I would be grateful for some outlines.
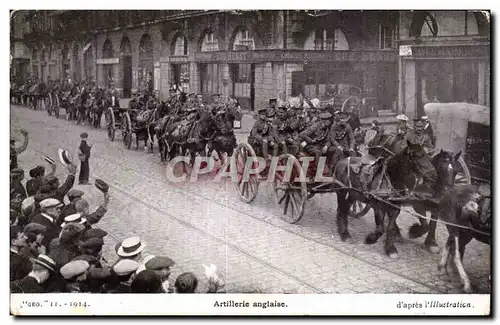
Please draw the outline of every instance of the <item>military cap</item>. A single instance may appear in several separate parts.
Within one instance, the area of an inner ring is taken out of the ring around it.
[[[76,189],[71,189],[67,194],[67,195],[70,200],[76,198],[82,197],[84,194],[84,192],[80,190]]]
[[[328,120],[332,118],[332,115],[330,113],[326,112],[319,114],[319,118],[324,120]]]
[[[82,236],[82,240],[86,240],[92,238],[104,238],[108,233],[105,231],[99,228],[93,228],[86,230]]]
[[[43,254],[39,254],[37,258],[30,258],[31,262],[42,266],[53,272],[55,271],[55,268],[56,264],[54,260],[48,256]]]
[[[418,129],[423,128],[424,126],[424,122],[420,119],[414,119],[413,122],[413,126]]]
[[[98,260],[99,259],[95,256],[87,254],[82,254],[84,255],[80,255],[72,259],[72,261],[77,261],[79,260],[88,262],[89,264],[93,264],[97,262]]]
[[[44,167],[39,165],[29,171],[30,178],[31,177],[33,178],[44,175],[45,169]]]
[[[406,115],[402,114],[398,115],[396,117],[397,120],[404,121],[409,121],[409,119]]]
[[[83,139],[84,139],[88,138],[88,134],[85,132],[84,132],[80,134],[80,138]]]
[[[84,249],[101,249],[104,244],[104,240],[103,242],[102,238],[90,238],[79,244],[79,248],[80,247]]]
[[[123,259],[119,261],[113,266],[113,271],[119,276],[129,275],[129,274],[133,273],[139,268],[140,264],[137,262],[133,260],[129,259]]]
[[[40,207],[43,209],[49,208],[58,207],[63,205],[59,200],[52,198],[47,198],[40,202]]]
[[[72,278],[83,274],[90,268],[90,264],[86,261],[82,260],[75,260],[77,261],[72,261],[64,265],[60,270],[61,275],[67,280]]]
[[[10,171],[11,175],[11,176],[15,176],[24,175],[24,170],[19,168],[15,168]]]
[[[44,233],[47,229],[46,227],[40,224],[36,223],[30,223],[25,226],[23,231],[26,233],[39,234]]]
[[[158,270],[172,267],[175,263],[173,260],[168,257],[164,256],[156,256],[151,259],[145,264],[146,268],[146,269],[153,270]]]

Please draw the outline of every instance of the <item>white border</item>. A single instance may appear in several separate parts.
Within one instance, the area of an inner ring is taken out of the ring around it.
[[[144,1],[123,1],[107,2],[92,0],[88,0],[84,2],[50,1],[33,1],[19,0],[14,2],[1,2],[6,4],[0,19],[4,32],[0,34],[2,38],[3,49],[5,52],[3,64],[0,65],[5,83],[1,89],[6,95],[2,97],[6,106],[8,105],[8,82],[9,69],[6,51],[10,51],[8,34],[9,26],[8,9],[55,9],[159,9],[184,9],[207,8],[211,7],[236,9],[309,9],[313,8],[326,9],[391,9],[395,10],[410,9],[492,9],[494,14],[499,2],[482,0],[470,1],[459,0],[451,1],[434,0],[406,1],[392,1],[378,2],[357,0],[341,1],[263,1],[259,0],[250,2],[236,1],[230,1],[204,2],[187,0],[176,2]],[[335,310],[346,301],[351,301],[357,312],[364,312],[376,304],[385,304],[389,305],[392,298],[388,295],[358,295],[353,298],[347,298],[347,296],[321,295],[323,303],[327,302],[326,298],[333,297],[339,301],[336,306],[329,307]],[[188,313],[193,313],[204,299],[215,299],[213,295],[191,295],[187,296],[175,295],[168,295],[169,301],[161,299],[156,295],[154,300],[162,302],[164,310],[168,305],[177,307],[180,300],[190,307]],[[7,142],[9,126],[9,109],[5,106],[0,112],[0,132],[5,132],[2,143],[5,147],[3,151],[7,155]],[[0,174],[3,193],[0,197],[2,201],[1,205],[5,210],[8,205],[7,192],[8,177],[6,172]],[[5,307],[9,304],[8,283],[4,280],[1,284]],[[302,299],[301,304],[305,303],[314,296],[282,295],[287,300]],[[142,302],[149,298],[142,295],[139,300],[136,295],[133,306],[145,306]],[[7,171],[7,160],[5,156],[0,161],[1,170]],[[429,299],[428,295],[413,295],[408,299]],[[3,234],[2,238],[7,238],[8,227],[1,227]],[[0,253],[5,254],[3,260],[8,262],[7,248],[5,247]],[[3,279],[8,278],[8,267],[3,267]],[[251,295],[257,300],[269,295]],[[226,300],[229,295],[216,295]],[[119,303],[128,299],[119,297]],[[496,85],[494,94],[500,93]],[[447,295],[440,298],[451,299],[451,296]],[[102,321],[93,319],[92,323],[99,323]],[[112,300],[117,301],[117,297],[114,294]],[[469,299],[474,296],[460,296]],[[426,319],[426,323],[432,323],[432,320]],[[96,296],[90,299],[101,299]],[[45,321],[54,322],[50,318]],[[319,308],[326,307],[319,304]],[[496,36],[495,31],[491,35]],[[496,280],[496,272],[493,276]],[[34,321],[40,322],[40,318]],[[9,324],[13,317],[8,320]],[[445,319],[440,319],[440,323]]]

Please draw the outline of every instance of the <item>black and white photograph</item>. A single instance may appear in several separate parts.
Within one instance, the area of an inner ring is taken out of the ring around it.
[[[122,9],[110,10],[9,10],[10,42],[10,100],[10,311],[11,315],[391,315],[491,315],[492,273],[492,187],[491,58],[492,12],[488,8],[434,10],[244,9]]]

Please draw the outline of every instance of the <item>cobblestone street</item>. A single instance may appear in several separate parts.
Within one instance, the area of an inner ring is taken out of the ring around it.
[[[241,203],[229,181],[218,183],[210,182],[206,179],[193,183],[170,183],[166,180],[164,166],[160,162],[157,145],[154,154],[145,154],[140,144],[139,150],[125,150],[119,131],[114,142],[109,141],[104,130],[97,131],[87,126],[78,126],[66,120],[64,113],[59,120],[42,112],[18,106],[11,106],[11,132],[15,137],[20,127],[29,131],[29,145],[27,150],[18,156],[20,167],[26,171],[38,164],[43,164],[41,155],[46,154],[57,160],[57,149],[67,148],[75,158],[80,133],[86,131],[93,146],[90,162],[91,184],[98,177],[110,184],[111,199],[108,212],[98,225],[109,232],[105,248],[105,257],[111,262],[115,260],[114,246],[118,241],[131,236],[139,236],[148,243],[146,250],[150,254],[170,256],[175,262],[171,279],[183,272],[192,271],[203,283],[198,289],[203,292],[206,286],[202,264],[216,264],[225,281],[227,292],[302,293],[461,293],[461,287],[457,274],[441,275],[437,269],[438,255],[422,249],[423,237],[416,240],[408,239],[407,230],[418,219],[407,213],[402,213],[398,220],[405,241],[397,244],[400,259],[390,259],[383,251],[384,236],[374,245],[364,245],[364,237],[375,228],[372,212],[359,219],[350,219],[350,232],[355,241],[354,245],[343,243],[337,234],[335,225],[336,201],[334,194],[317,195],[307,202],[305,215],[298,224],[290,225],[282,220],[269,185],[263,184],[255,201],[251,204]],[[476,293],[489,293],[490,247],[473,240],[467,247],[464,264]],[[78,186],[95,209],[101,203],[102,195],[94,186]],[[447,234],[443,224],[438,224],[437,241],[442,248]],[[58,161],[56,173],[62,182],[66,176],[64,169]],[[238,141],[245,141],[246,135],[238,134]]]

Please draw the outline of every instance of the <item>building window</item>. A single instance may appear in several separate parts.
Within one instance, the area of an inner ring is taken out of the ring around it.
[[[388,26],[379,25],[379,49],[390,49],[395,48],[396,42],[394,29],[387,27]]]
[[[215,36],[214,32],[208,31],[210,32],[205,33],[201,46],[201,50],[202,52],[219,51],[219,47],[218,40]]]
[[[349,45],[347,39],[341,29],[338,28],[334,29],[330,29],[318,28],[310,33],[305,42],[304,47],[305,50],[309,50],[330,51],[335,50],[340,51],[345,50],[349,50]]]
[[[180,34],[175,38],[174,42],[173,55],[176,56],[187,56],[188,54],[188,43],[186,37]]]
[[[233,81],[236,83],[250,83],[251,81],[251,64],[234,64],[233,66],[232,64],[233,74]]]
[[[234,51],[243,50],[253,50],[255,47],[254,40],[248,28],[243,28],[245,29],[240,29],[236,34],[234,39],[233,48]]]
[[[207,95],[215,94],[219,92],[220,81],[219,74],[219,64],[202,64],[201,67],[201,80],[202,84],[201,86],[202,94]]]

